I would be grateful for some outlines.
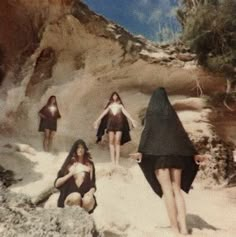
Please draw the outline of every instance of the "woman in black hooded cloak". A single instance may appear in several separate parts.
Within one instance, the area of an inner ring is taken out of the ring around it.
[[[44,132],[43,147],[45,151],[49,151],[51,150],[53,138],[57,130],[57,120],[61,118],[61,115],[59,111],[57,103],[56,96],[50,96],[48,100],[46,105],[42,107],[40,111],[39,110],[40,122],[38,131],[40,132]]]
[[[170,103],[164,88],[158,88],[153,93],[148,106],[145,119],[145,125],[142,133],[138,151],[138,153],[130,154],[131,158],[136,159],[138,162],[147,180],[156,194],[161,197],[164,193],[164,199],[171,225],[171,226],[175,233],[187,234],[185,203],[181,191],[181,189],[188,193],[198,170],[198,165],[205,157],[198,155],[182,124]]]
[[[95,168],[92,159],[85,142],[79,138],[73,145],[66,159],[58,173],[57,177],[55,181],[54,186],[60,191],[60,195],[58,201],[58,207],[63,207],[67,206],[78,205],[82,207],[90,213],[93,212],[97,205],[96,199],[94,195],[96,188]]]
[[[118,165],[120,157],[120,146],[130,141],[131,140],[130,133],[130,129],[129,125],[128,120],[129,119],[134,127],[136,127],[136,122],[127,111],[124,107],[123,103],[120,96],[117,92],[113,92],[110,97],[109,101],[101,115],[97,119],[94,124],[94,128],[97,129],[97,143],[101,140],[103,135],[107,132],[109,137],[109,142],[110,154],[111,160],[113,164]]]

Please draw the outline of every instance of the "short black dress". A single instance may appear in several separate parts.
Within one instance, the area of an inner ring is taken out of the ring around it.
[[[58,111],[58,109],[56,109],[55,113],[51,113],[51,112],[48,106],[44,106],[39,112],[45,116],[45,118],[40,117],[40,122],[38,131],[40,132],[44,132],[46,128],[52,131],[57,131],[57,120],[61,117]]]
[[[150,158],[148,159],[153,159],[154,161],[154,168],[157,169],[171,168],[180,169],[185,169],[186,164],[185,160],[187,159],[191,159],[192,157],[190,156],[186,157],[188,156],[167,155],[157,156],[153,155],[148,157]]]
[[[115,131],[113,132],[119,131],[123,131],[124,127],[124,116],[122,112],[123,111],[120,111],[116,114],[114,115],[110,109],[108,116],[107,129],[108,133],[110,131]]]
[[[127,117],[123,114],[121,109],[121,107],[119,112],[118,110],[116,114],[113,114],[110,108],[109,112],[102,118],[102,119],[96,134],[97,138],[96,143],[98,143],[101,141],[104,134],[110,131],[116,132],[117,131],[122,131],[121,141],[121,145],[123,145],[128,142],[131,141],[130,130],[130,129]]]

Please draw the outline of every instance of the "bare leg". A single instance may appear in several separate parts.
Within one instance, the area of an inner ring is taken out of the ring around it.
[[[113,164],[115,164],[115,148],[114,143],[115,137],[115,133],[110,131],[109,134],[109,141],[110,155],[112,163]]]
[[[48,149],[50,152],[52,147],[53,138],[55,134],[55,131],[50,131],[49,134]]]
[[[48,146],[49,138],[50,130],[46,129],[45,128],[44,134],[43,145],[44,151],[48,151]]]
[[[160,184],[162,189],[165,202],[165,204],[170,221],[171,227],[175,234],[180,234],[177,220],[177,210],[174,197],[174,194],[171,181],[170,170],[168,169],[157,169],[155,172],[157,178]]]
[[[116,151],[115,156],[115,161],[116,165],[119,165],[120,153],[120,144],[122,133],[121,131],[117,131],[115,135],[115,153]]]
[[[70,194],[66,197],[66,198],[64,202],[64,205],[67,206],[72,206],[74,205],[81,206],[81,203],[82,199],[80,193],[75,192]]]
[[[171,175],[172,185],[174,192],[178,215],[178,220],[181,234],[188,234],[188,231],[186,221],[186,210],[184,198],[181,192],[181,174],[182,170],[178,169],[171,169]]]

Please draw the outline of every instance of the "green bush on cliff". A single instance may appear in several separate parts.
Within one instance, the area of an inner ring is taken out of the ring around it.
[[[232,0],[196,1],[184,1],[182,6],[178,12],[178,19],[180,20],[183,27],[183,39],[198,56],[199,63],[214,71],[224,71],[224,65],[230,65],[233,69],[236,65],[236,1]]]

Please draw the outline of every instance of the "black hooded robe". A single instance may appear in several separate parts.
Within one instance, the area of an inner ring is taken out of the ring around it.
[[[155,175],[155,166],[157,159],[161,159],[161,162],[167,162],[167,167],[169,161],[169,168],[177,168],[180,162],[184,164],[184,168],[182,170],[181,187],[187,194],[189,191],[192,183],[198,171],[198,165],[194,162],[194,157],[197,153],[177,114],[169,102],[166,92],[164,88],[157,88],[154,92],[149,103],[145,119],[145,125],[142,133],[138,150],[143,156],[142,160],[139,164],[147,180],[155,193],[162,197],[163,193],[160,185]]]
[[[78,188],[76,184],[73,176],[64,183],[64,184],[57,188],[60,192],[59,198],[58,199],[57,206],[63,208],[64,206],[64,202],[66,198],[70,193],[77,192],[81,194],[82,196],[92,188],[96,188],[96,181],[95,168],[94,164],[91,159],[90,161],[89,161],[92,166],[92,174],[93,172],[92,180],[88,179],[91,177],[85,177],[86,182],[83,182],[79,188]],[[73,145],[64,163],[59,171],[57,175],[57,177],[54,183],[54,187],[58,178],[60,178],[66,175],[66,170],[72,159],[74,155],[79,144],[82,144],[85,148],[86,152],[88,149],[84,141],[80,139],[73,144]],[[95,197],[94,195],[95,203],[93,209],[88,213],[92,213],[96,207],[97,206],[97,202]]]

